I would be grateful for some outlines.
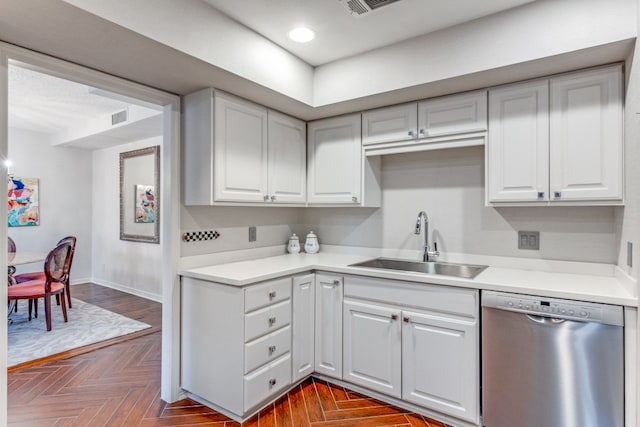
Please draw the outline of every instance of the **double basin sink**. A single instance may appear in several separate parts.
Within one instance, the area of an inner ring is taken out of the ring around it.
[[[461,278],[472,279],[488,267],[484,265],[458,264],[456,263],[434,262],[425,262],[383,258],[377,258],[375,259],[350,265],[350,267],[360,267],[381,269],[401,271],[417,272],[428,274],[450,276]]]

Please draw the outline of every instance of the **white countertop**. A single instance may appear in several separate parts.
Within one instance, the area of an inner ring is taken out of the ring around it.
[[[349,265],[374,258],[371,254],[362,254],[323,252],[316,254],[282,255],[181,270],[180,275],[235,286],[244,286],[283,276],[307,272],[313,270],[363,276],[372,276],[389,279],[509,292],[629,306],[638,307],[638,298],[630,285],[612,275],[581,274],[520,268],[508,268],[491,265],[473,279],[464,279],[448,276],[409,272],[357,267],[349,267]]]

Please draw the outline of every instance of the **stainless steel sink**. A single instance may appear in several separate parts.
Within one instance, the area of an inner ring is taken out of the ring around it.
[[[462,264],[439,262],[425,262],[383,258],[375,259],[349,265],[352,267],[359,267],[374,268],[392,270],[418,272],[428,274],[444,275],[471,279],[488,267],[484,265],[478,265]]]

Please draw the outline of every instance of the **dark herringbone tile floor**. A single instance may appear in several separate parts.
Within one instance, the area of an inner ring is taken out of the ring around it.
[[[189,399],[169,404],[160,400],[161,308],[159,304],[96,285],[89,284],[72,287],[73,296],[153,325],[149,334],[117,343],[82,354],[71,353],[63,358],[53,358],[40,364],[10,371],[8,378],[9,405],[8,410],[9,426],[39,427],[44,426],[213,426],[223,427],[240,425],[220,414]],[[445,427],[445,425],[388,405],[325,382],[309,379],[244,424],[253,427],[341,426],[345,427],[376,426],[420,426]]]

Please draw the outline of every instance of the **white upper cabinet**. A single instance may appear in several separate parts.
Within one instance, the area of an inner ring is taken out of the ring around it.
[[[308,199],[308,204],[322,204],[337,205],[344,204],[358,206],[380,206],[379,159],[368,159],[363,156],[361,137],[361,114],[352,114],[344,116],[316,121],[308,123]]]
[[[364,145],[409,140],[417,138],[417,103],[413,103],[400,105],[368,111],[362,113],[362,144]]]
[[[494,201],[534,201],[546,197],[548,190],[548,155],[549,151],[548,84],[547,79],[493,89],[489,93],[489,141],[486,147],[489,200]]]
[[[269,110],[268,118],[268,193],[270,202],[278,203],[293,203],[302,204],[306,202],[306,125],[303,121]]]
[[[569,201],[574,200],[622,200],[623,194],[622,72],[620,65],[557,77],[550,80],[551,97],[550,136],[552,143],[550,147],[550,189],[553,200]]]
[[[486,153],[487,203],[526,203],[595,205],[600,204],[623,204],[623,155],[622,70],[620,64],[567,74],[549,79],[528,82],[491,89],[489,97],[489,133]]]
[[[418,138],[441,136],[462,133],[487,131],[487,99],[486,90],[476,91],[422,101],[418,105]]]
[[[263,202],[267,191],[267,110],[254,104],[226,95],[215,93],[214,148],[214,200],[221,201]]]
[[[306,126],[303,122],[225,93],[208,88],[188,95],[184,98],[184,205],[199,205],[249,203],[283,203],[303,205],[306,200]]]

